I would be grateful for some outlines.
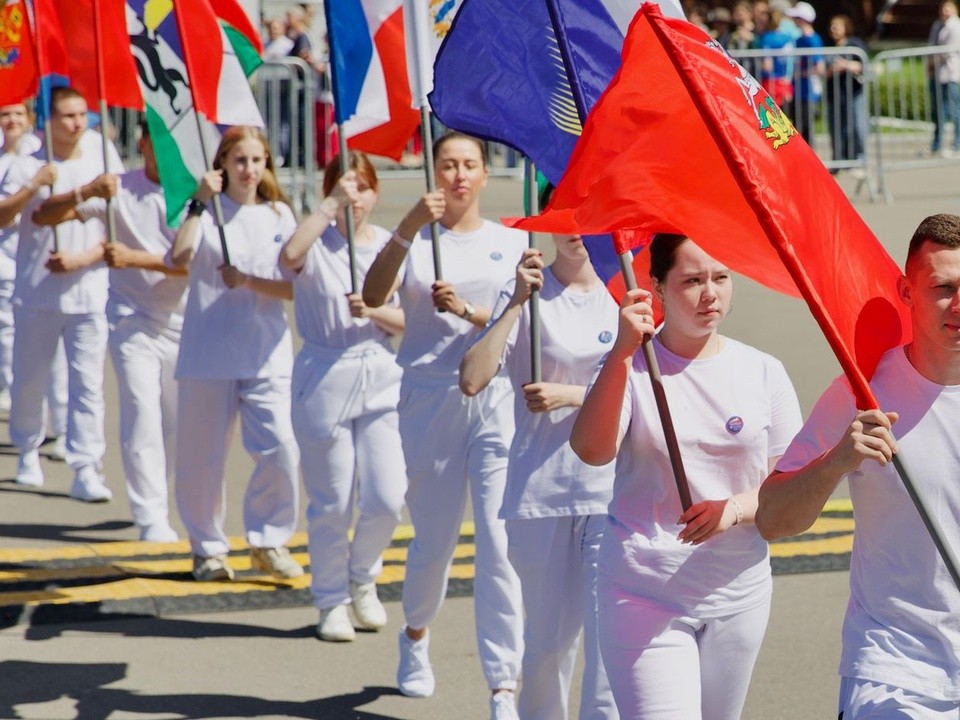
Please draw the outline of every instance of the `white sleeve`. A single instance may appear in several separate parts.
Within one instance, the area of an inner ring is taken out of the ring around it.
[[[768,435],[768,457],[776,457],[782,455],[790,444],[794,437],[803,425],[802,416],[795,390],[784,367],[781,362],[774,360],[772,364],[770,380],[770,393],[771,423]]]
[[[806,422],[776,465],[776,471],[789,472],[801,469],[837,444],[856,415],[856,409],[852,394],[845,378],[841,376],[834,381],[821,396]]]
[[[103,198],[96,197],[90,198],[74,207],[79,220],[86,222],[91,219],[99,219],[106,224],[106,202]]]

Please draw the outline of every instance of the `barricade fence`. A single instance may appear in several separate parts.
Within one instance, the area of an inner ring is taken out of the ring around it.
[[[859,180],[857,191],[865,187],[872,200],[877,192],[891,200],[885,177],[888,172],[960,162],[960,46],[923,47],[878,52],[872,59],[859,47],[838,47],[730,50],[730,54],[750,72],[788,115],[798,131],[833,173],[849,173]],[[298,57],[266,61],[254,76],[253,90],[265,122],[265,129],[277,167],[278,179],[299,213],[314,208],[323,164],[333,156],[336,148],[329,81]],[[124,158],[137,158],[136,112],[111,110],[117,144]],[[488,142],[491,175],[522,176],[522,156],[508,146]],[[408,156],[402,164],[386,163],[378,170],[383,176],[421,174],[419,140],[411,137]]]

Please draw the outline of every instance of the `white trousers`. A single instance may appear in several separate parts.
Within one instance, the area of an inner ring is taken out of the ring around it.
[[[134,314],[112,318],[109,339],[111,355],[118,382],[120,406],[120,444],[129,501],[133,520],[140,528],[168,522],[168,461],[172,461],[175,436],[177,391],[174,373],[179,344],[179,331],[161,327],[155,322]]]
[[[327,357],[305,346],[296,359],[292,380],[292,423],[301,453],[301,467],[307,499],[308,540],[311,572],[311,589],[316,607],[322,610],[349,602],[349,582],[372,583],[382,572],[382,555],[400,519],[407,483],[396,409],[399,392],[400,371],[392,354],[381,351],[367,354]],[[355,499],[358,511],[352,542],[347,539],[354,512]]]
[[[580,720],[615,720],[619,717],[600,654],[597,632],[597,562],[600,543],[607,520],[606,515],[590,515],[508,520],[506,524],[509,542],[509,557],[520,578],[525,612],[521,692],[518,699],[518,710],[521,720],[567,720],[569,692],[582,630],[584,641],[584,667],[579,715]]]
[[[189,535],[193,554],[207,557],[229,553],[229,543],[224,528],[226,508],[225,462],[237,415],[240,419],[243,445],[256,463],[244,495],[244,524],[248,544],[253,547],[278,547],[286,544],[294,533],[299,512],[297,467],[299,454],[290,421],[290,387],[288,378],[179,380],[175,493],[180,516]]]
[[[839,700],[840,720],[956,720],[960,715],[960,701],[936,700],[917,692],[894,686],[856,678],[841,677]]]
[[[67,442],[66,461],[74,469],[89,465],[99,468],[105,450],[104,423],[103,373],[107,341],[107,325],[104,313],[70,314],[18,306],[14,308],[16,330],[13,358],[12,404],[10,422],[10,438],[21,454],[37,449],[43,441],[45,433],[44,399],[50,383],[51,369],[61,336],[68,366],[68,394],[66,436]]]
[[[601,578],[599,585],[599,628],[601,652],[620,715],[625,720],[740,720],[754,664],[761,645],[769,615],[770,595],[757,607],[726,617],[701,619],[683,616],[676,609],[636,595],[624,586]]]
[[[453,554],[457,544],[469,487],[474,514],[476,547],[474,597],[477,644],[483,672],[490,688],[515,689],[522,656],[522,608],[519,580],[508,559],[505,525],[498,517],[504,494],[508,448],[513,434],[513,396],[508,380],[496,377],[484,391],[474,398],[465,398],[455,383],[425,381],[405,375],[401,388],[400,429],[410,482],[406,500],[416,535],[408,550],[402,602],[407,625],[414,628],[426,628],[435,618],[445,596]]]

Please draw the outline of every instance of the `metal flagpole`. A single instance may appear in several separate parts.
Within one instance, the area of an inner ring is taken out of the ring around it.
[[[93,11],[95,56],[98,92],[98,102],[101,121],[102,153],[104,173],[110,174],[108,146],[109,140],[107,136],[108,122],[104,67],[102,52],[103,47],[102,28],[101,0],[93,0]],[[115,208],[112,198],[106,198],[107,239],[112,244],[116,239],[116,227]]]
[[[352,205],[348,205],[344,210],[351,282],[351,294],[357,294],[359,290],[358,272],[355,245],[355,231]],[[350,165],[349,160],[347,143],[343,123],[338,123],[337,127],[341,172],[342,176],[347,174]]]
[[[534,289],[529,300],[530,318],[531,372],[532,382],[537,383],[542,382],[541,355],[541,331],[539,307],[540,290]],[[529,158],[525,158],[525,175],[528,205],[528,217],[539,213],[539,199],[537,190],[536,173],[535,167]],[[536,249],[535,233],[531,231],[528,234],[528,247]]]

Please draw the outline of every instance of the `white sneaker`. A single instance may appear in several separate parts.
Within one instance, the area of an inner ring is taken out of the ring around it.
[[[419,640],[415,641],[410,639],[406,633],[406,625],[400,629],[399,638],[400,657],[397,675],[398,690],[404,695],[410,697],[431,697],[435,690],[435,679],[429,659],[429,633]]]
[[[386,612],[378,597],[375,582],[361,584],[350,581],[350,587],[351,605],[356,624],[361,629],[374,631],[382,629],[387,624],[387,617]]]
[[[91,464],[81,467],[76,471],[70,492],[72,498],[85,502],[106,502],[112,499],[112,491],[106,486],[105,479],[95,469]]]
[[[515,699],[515,694],[511,691],[502,691],[491,694],[490,702],[490,720],[519,720]]]
[[[22,486],[35,487],[41,487],[44,483],[44,477],[40,462],[39,454],[37,450],[32,450],[20,455],[18,461],[15,483]]]
[[[9,389],[5,388],[0,391],[0,412],[5,413],[9,413],[11,409],[12,403],[11,397]]]
[[[208,582],[234,579],[234,572],[228,563],[227,555],[220,555],[205,557],[195,555],[193,558],[193,567],[192,574],[195,580],[199,582]]]
[[[278,579],[290,579],[301,577],[304,573],[303,569],[290,555],[289,551],[286,547],[268,548],[254,548],[250,548],[251,565],[253,569],[262,571]]]
[[[65,435],[58,435],[49,449],[46,454],[48,459],[52,461],[62,462],[66,462],[66,440]]]
[[[333,642],[350,642],[355,640],[355,630],[350,621],[349,613],[346,605],[341,604],[333,607],[321,610],[319,622],[316,631],[318,636],[321,640]]]
[[[140,528],[140,540],[145,542],[168,543],[177,542],[179,538],[175,530],[166,522],[160,522],[149,525],[145,525]]]

